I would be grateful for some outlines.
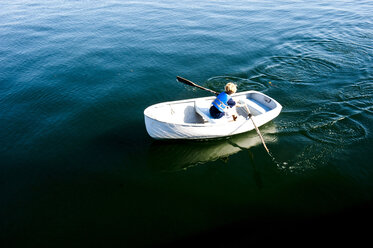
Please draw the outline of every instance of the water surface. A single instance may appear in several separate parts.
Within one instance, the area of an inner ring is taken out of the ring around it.
[[[353,222],[353,227],[344,224],[352,219],[346,213],[366,219],[373,193],[372,147],[373,59],[373,4],[369,1],[212,1],[114,1],[27,1],[17,0],[0,2],[0,214],[1,240],[9,244],[27,243],[32,246],[57,244],[150,246],[166,244],[210,233],[228,226],[221,238],[236,227],[252,227],[251,232],[238,233],[253,238],[283,237],[291,240],[307,236],[308,232],[338,241],[354,232],[364,235],[363,223]],[[275,120],[260,128],[273,157],[268,156],[255,132],[239,135],[231,138],[204,142],[158,142],[151,139],[145,129],[143,111],[149,105],[161,102],[204,96],[209,93],[175,82],[176,75],[182,76],[213,90],[221,91],[227,82],[234,81],[240,91],[255,89],[273,97],[283,105],[283,111]],[[333,220],[336,214],[337,224],[329,226],[318,225],[321,219]],[[292,220],[285,230],[278,220]],[[298,221],[306,222],[301,230]],[[332,236],[333,228],[340,235]],[[262,233],[253,227],[265,229]]]

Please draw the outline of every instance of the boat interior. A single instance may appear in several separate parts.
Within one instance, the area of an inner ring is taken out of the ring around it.
[[[180,124],[191,124],[218,123],[230,121],[232,119],[232,115],[230,114],[220,119],[215,119],[210,116],[209,111],[212,102],[212,98],[202,98],[200,99],[192,99],[184,101],[175,102],[171,102],[167,104],[159,105],[155,108],[153,113],[157,120],[166,122],[170,122]],[[260,94],[249,94],[245,95],[239,95],[232,98],[241,105],[236,107],[238,118],[242,118],[246,119],[249,114],[244,106],[246,105],[253,116],[258,116],[276,107],[276,104],[264,95]]]

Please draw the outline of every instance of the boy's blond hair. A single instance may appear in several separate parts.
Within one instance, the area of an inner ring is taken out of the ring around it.
[[[226,84],[225,88],[225,92],[229,95],[233,94],[237,91],[237,87],[234,83],[230,82]]]

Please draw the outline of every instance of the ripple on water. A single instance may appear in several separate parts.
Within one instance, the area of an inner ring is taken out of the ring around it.
[[[285,82],[308,85],[312,85],[319,80],[322,75],[327,75],[334,72],[338,66],[328,59],[305,54],[301,55],[289,54],[285,55],[268,57],[263,63],[259,64],[249,72],[250,79],[264,84],[270,81]]]
[[[273,156],[272,158],[274,162],[280,170],[286,173],[292,173],[290,174],[299,173],[303,173],[304,171],[316,169],[327,164],[330,157],[331,157],[335,150],[332,145],[311,144],[307,146],[298,153],[296,155],[294,158],[285,162],[283,160],[282,162],[278,161]]]
[[[372,113],[373,99],[373,79],[367,79],[344,87],[340,90],[338,96],[338,100],[345,103],[362,112],[367,112]]]
[[[367,135],[367,130],[362,124],[348,116],[343,115],[335,113],[325,112],[320,112],[312,115],[306,120],[304,126],[306,135],[310,138],[317,141],[324,143],[336,145],[343,145],[350,144],[359,140],[364,139]]]
[[[209,78],[206,85],[207,88],[215,89],[216,91],[220,91],[224,89],[224,87],[228,82],[232,82],[236,84],[240,92],[241,91],[251,90],[262,91],[268,88],[264,85],[264,84],[250,80],[238,77],[230,76],[218,76],[210,78]]]

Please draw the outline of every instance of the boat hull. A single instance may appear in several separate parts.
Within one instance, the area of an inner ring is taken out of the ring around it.
[[[191,117],[192,114],[198,116],[192,106],[196,101],[202,101],[211,102],[215,97],[205,97],[203,98],[199,98],[155,104],[147,108],[144,112],[145,123],[148,134],[153,138],[158,140],[167,139],[208,139],[226,137],[250,131],[255,128],[251,120],[247,116],[242,116],[235,121],[229,120],[216,123],[212,123],[198,120],[198,117]],[[272,107],[267,109],[269,110],[264,113],[258,114],[252,117],[257,127],[261,126],[277,117],[281,113],[282,106],[273,99],[259,92],[253,91],[237,93],[234,98],[249,98],[248,95],[253,96],[265,99],[271,103]],[[170,112],[169,116],[164,112]],[[159,117],[162,115],[166,115],[167,116]],[[167,111],[170,107],[171,111]],[[192,120],[187,122],[186,120]],[[156,114],[158,110],[158,115]]]

